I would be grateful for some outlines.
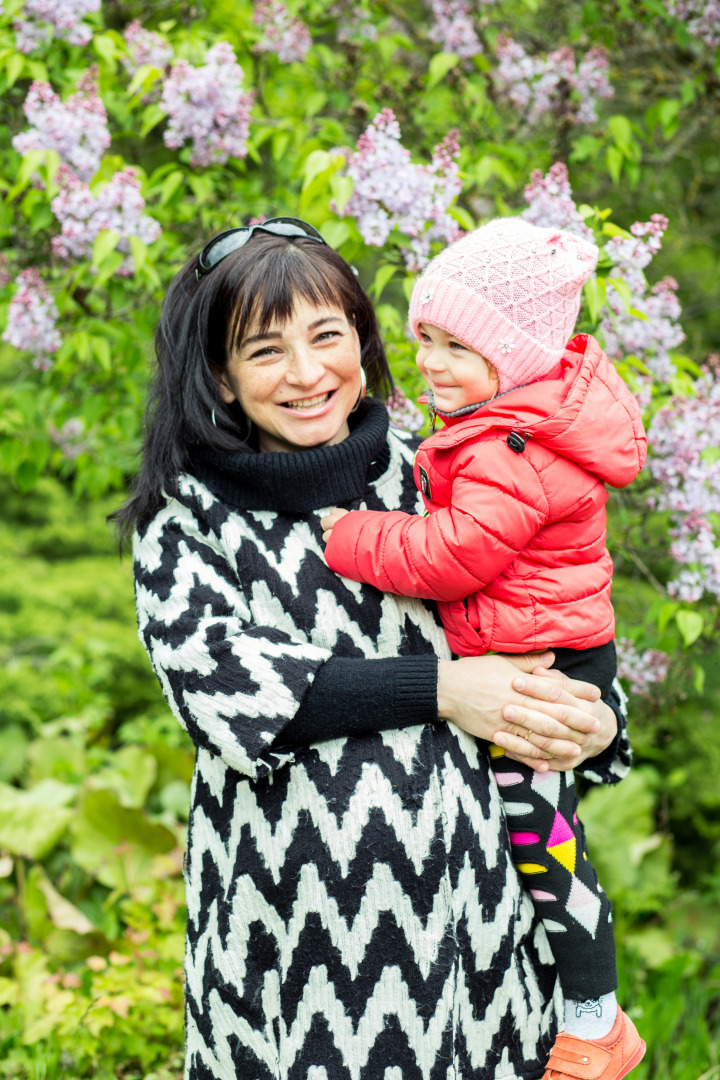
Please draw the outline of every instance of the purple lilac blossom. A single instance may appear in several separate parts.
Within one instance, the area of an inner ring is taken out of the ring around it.
[[[618,638],[616,643],[618,656],[618,677],[626,682],[631,693],[641,696],[646,696],[650,693],[651,685],[665,681],[671,664],[669,655],[657,649],[647,649],[640,652],[634,642],[626,638]]]
[[[669,511],[671,518],[671,555],[682,569],[668,585],[669,593],[682,601],[695,602],[706,592],[720,599],[720,543],[718,539],[718,516],[720,508],[720,369],[707,367],[695,384],[693,397],[676,396],[655,414],[648,431],[649,444],[652,450],[648,467],[660,491],[650,497],[651,505],[660,510]]]
[[[407,397],[400,387],[396,387],[393,393],[386,402],[390,418],[390,426],[402,430],[415,434],[421,431],[426,425],[427,417],[419,407]]]
[[[111,145],[105,108],[98,92],[95,69],[88,69],[79,82],[77,92],[63,102],[48,83],[36,81],[32,83],[23,107],[27,119],[32,126],[12,139],[12,146],[22,155],[31,150],[49,149],[58,153],[62,161],[70,165],[81,179],[88,180],[97,172],[104,152]]]
[[[251,92],[242,93],[243,71],[238,64],[232,47],[226,42],[219,42],[207,51],[203,66],[194,67],[184,60],[178,60],[172,68],[163,88],[161,106],[169,115],[170,121],[164,135],[165,145],[172,149],[177,149],[189,141],[191,146],[191,161],[193,165],[206,166],[212,163],[222,164],[232,157],[246,157],[250,118],[253,96]]]
[[[662,238],[668,224],[667,218],[660,214],[654,214],[648,222],[636,222],[630,227],[631,237],[612,237],[605,246],[605,252],[611,258],[620,274],[613,271],[610,276],[620,276],[631,289],[631,306],[646,316],[645,320],[627,312],[621,297],[612,285],[607,285],[607,301],[610,312],[601,319],[600,328],[604,337],[606,350],[612,358],[621,358],[626,355],[635,355],[641,358],[655,378],[667,381],[675,374],[670,352],[686,338],[679,322],[681,307],[676,295],[678,284],[668,276],[649,289],[643,271],[660,249]]]
[[[496,75],[499,89],[513,106],[526,112],[526,121],[531,124],[537,123],[546,113],[561,110],[564,118],[571,117],[574,124],[586,124],[596,121],[596,105],[599,98],[611,98],[614,92],[609,82],[607,54],[601,49],[595,48],[588,51],[577,65],[572,48],[565,46],[548,54],[546,58],[529,55],[520,44],[507,35],[501,35],[497,40],[496,51],[499,62]]]
[[[16,32],[16,44],[19,51],[28,54],[49,41],[53,37],[67,41],[71,45],[86,45],[92,37],[92,30],[81,21],[84,16],[100,10],[100,0],[24,0],[13,25]]]
[[[48,433],[51,439],[59,448],[66,459],[73,460],[88,449],[88,444],[82,437],[86,428],[82,418],[75,417],[67,420],[59,429],[52,423],[48,423]]]
[[[539,168],[532,172],[529,183],[523,191],[529,207],[521,213],[521,217],[537,226],[563,229],[594,241],[593,232],[585,223],[577,208],[572,196],[572,190],[569,182],[567,166],[563,163],[557,161],[544,176]]]
[[[134,235],[148,245],[161,235],[161,228],[157,221],[143,213],[145,206],[137,171],[130,166],[116,173],[108,183],[99,189],[92,190],[66,166],[61,166],[56,177],[60,191],[50,206],[61,226],[60,235],[52,238],[53,251],[62,258],[87,258],[90,254],[96,238],[102,230],[112,230],[121,236],[116,249],[127,256],[117,271],[120,276],[128,276],[135,270],[128,239]]]
[[[354,181],[354,191],[345,208],[345,214],[353,217],[366,244],[382,247],[395,227],[410,238],[402,253],[409,270],[418,271],[428,262],[432,241],[452,242],[461,234],[458,225],[447,212],[461,188],[456,159],[459,151],[457,132],[453,130],[435,147],[430,165],[412,163],[409,150],[402,146],[400,128],[392,110],[383,109],[360,137],[355,151],[347,153],[345,172]]]
[[[472,4],[467,0],[429,0],[429,4],[434,21],[429,33],[430,40],[440,44],[445,52],[452,53],[461,58],[468,59],[483,53],[482,44],[476,32],[473,20]]]
[[[310,32],[302,20],[292,15],[282,0],[257,0],[254,6],[253,22],[262,28],[263,36],[253,47],[254,51],[262,53],[274,53],[282,63],[303,62],[312,44]]]
[[[58,316],[57,306],[36,268],[28,268],[18,274],[18,288],[9,305],[7,325],[2,337],[4,341],[18,349],[32,353],[34,367],[41,370],[48,370],[52,363],[52,355],[59,349],[62,339],[56,327]]]
[[[173,49],[169,42],[159,34],[143,27],[139,19],[136,19],[127,24],[123,33],[128,55],[122,59],[126,69],[131,76],[141,67],[146,65],[163,70],[169,65],[173,57]]]
[[[714,48],[720,44],[720,0],[670,0],[666,7],[669,13],[684,22],[690,34],[703,40],[709,47]]]

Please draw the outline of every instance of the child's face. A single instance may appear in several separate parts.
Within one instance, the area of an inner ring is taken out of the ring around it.
[[[480,354],[471,350],[456,338],[439,328],[425,323],[420,323],[421,340],[416,357],[416,363],[423,377],[433,392],[436,407],[440,412],[449,413],[469,405],[490,399],[497,393],[498,385],[496,372]]]

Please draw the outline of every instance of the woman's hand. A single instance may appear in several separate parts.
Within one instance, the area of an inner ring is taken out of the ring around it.
[[[324,531],[322,539],[326,543],[329,541],[333,527],[339,519],[349,513],[349,511],[335,507],[333,507],[328,514],[321,519],[321,526]]]
[[[613,712],[599,700],[599,690],[591,684],[571,680],[555,672],[548,672],[545,666],[552,662],[552,653],[505,656],[494,655],[439,662],[438,689],[438,710],[440,716],[451,721],[472,735],[503,745],[508,756],[540,771],[570,769],[609,746],[617,728]],[[504,714],[507,709],[515,711],[510,717]]]
[[[539,770],[566,771],[577,767],[589,758],[596,756],[610,746],[617,734],[617,719],[614,712],[600,698],[600,690],[592,684],[570,679],[560,672],[537,666],[529,677],[519,676],[513,680],[513,690],[526,694],[521,706],[511,703],[503,707],[503,719],[513,725],[512,729],[503,728],[495,733],[493,741],[504,748],[508,757],[538,769],[535,753],[527,755],[527,742],[549,755]]]

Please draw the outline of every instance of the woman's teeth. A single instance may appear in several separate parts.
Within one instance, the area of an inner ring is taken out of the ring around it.
[[[325,403],[330,398],[330,392],[311,398],[282,403],[284,407],[297,410],[309,408],[317,407]]]

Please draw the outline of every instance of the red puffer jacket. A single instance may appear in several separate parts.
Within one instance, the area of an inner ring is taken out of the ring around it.
[[[567,346],[559,379],[539,381],[505,394],[468,417],[446,420],[447,426],[424,442],[416,453],[415,478],[429,513],[425,516],[361,511],[348,514],[335,525],[325,553],[328,564],[335,572],[392,593],[436,599],[451,648],[459,655],[478,655],[490,650],[517,652],[554,646],[582,648],[603,644],[614,637],[614,616],[610,598],[612,563],[606,547],[606,483],[619,488],[630,484],[644,465],[647,443],[637,403],[596,341],[588,335],[578,335]],[[522,452],[512,450],[523,443],[512,431],[528,437]]]

